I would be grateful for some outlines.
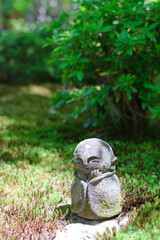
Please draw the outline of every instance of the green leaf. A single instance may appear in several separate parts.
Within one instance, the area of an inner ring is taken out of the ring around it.
[[[84,75],[82,71],[77,71],[77,77],[80,82],[82,80]]]
[[[132,47],[131,47],[127,49],[126,52],[128,55],[132,55],[133,54],[133,50]]]
[[[72,98],[66,101],[67,105],[69,103],[71,103],[75,101],[75,98]]]
[[[95,88],[91,88],[87,89],[87,90],[84,94],[84,96],[89,96],[91,94],[95,92]]]
[[[72,95],[77,97],[81,97],[81,93],[78,91],[74,91],[73,90]]]
[[[101,76],[109,76],[110,74],[110,70],[106,71],[98,74]]]
[[[61,99],[58,101],[57,102],[54,106],[56,108],[60,107],[63,103],[64,105],[65,100],[63,99]]]
[[[101,90],[102,93],[104,94],[108,93],[111,88],[112,87],[108,84],[109,85],[104,86]]]
[[[119,84],[118,84],[116,85],[111,89],[116,90],[121,87],[120,86]]]
[[[147,103],[143,102],[142,105],[142,109],[147,109],[145,108],[149,105]]]
[[[124,29],[121,33],[117,34],[118,39],[121,41],[126,42],[126,40],[128,36],[128,32],[125,30]]]
[[[156,47],[159,52],[160,50],[160,44],[156,44]]]
[[[55,53],[60,51],[62,48],[63,47],[59,47],[55,48],[53,52],[55,52]]]
[[[97,101],[100,105],[101,106],[105,105],[104,104],[104,98],[103,97],[99,97],[98,96]]]
[[[148,27],[149,30],[151,30],[155,28],[156,26],[160,24],[159,22],[155,22],[157,23],[154,23],[149,26]]]
[[[86,63],[90,62],[90,59],[86,58],[82,58],[77,61],[80,63]]]
[[[132,96],[129,90],[127,88],[126,91],[126,95],[129,101],[130,100],[132,99]]]
[[[116,94],[116,102],[118,102],[120,98],[120,95],[118,94]]]
[[[111,25],[110,25],[103,27],[101,31],[102,32],[107,32],[114,29],[115,27]]]
[[[153,119],[157,117],[160,117],[160,107],[155,108],[157,107],[153,108],[154,107],[149,107],[149,109],[152,113],[152,117]]]
[[[69,14],[67,13],[63,13],[65,12],[61,13],[60,18],[58,18],[62,21],[64,21],[66,20],[64,19],[69,17]]]
[[[97,103],[97,98],[95,97],[90,98],[88,100],[88,104],[91,105],[95,105],[96,101]]]
[[[73,70],[75,71],[71,72],[72,73],[68,76],[71,77],[77,76],[78,72],[78,70]]]
[[[63,62],[60,66],[62,68],[64,68],[68,66],[68,63],[67,62]]]
[[[103,20],[104,22],[103,18],[101,18],[98,23],[98,27],[101,28],[103,24]]]

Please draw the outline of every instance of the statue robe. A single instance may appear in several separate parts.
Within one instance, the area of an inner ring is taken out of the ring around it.
[[[114,173],[116,172],[110,172],[104,173],[96,177],[95,177],[89,181],[80,179],[75,171],[75,178],[72,184],[71,190],[72,206],[72,212],[76,213],[78,216],[89,219],[101,219],[113,217],[121,212],[121,193],[120,184],[118,179],[116,175]]]

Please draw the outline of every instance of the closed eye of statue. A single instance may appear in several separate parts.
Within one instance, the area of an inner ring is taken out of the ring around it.
[[[99,158],[95,156],[91,156],[93,157],[88,158],[88,162],[92,162],[91,161],[94,163],[95,161],[95,163],[99,163]]]

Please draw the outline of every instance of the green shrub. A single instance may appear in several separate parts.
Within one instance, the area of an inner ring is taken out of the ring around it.
[[[46,81],[51,80],[51,73],[52,69],[48,64],[51,48],[44,48],[43,46],[46,40],[45,40],[49,33],[44,29],[35,28],[37,29],[32,30],[16,32],[12,31],[2,31],[0,34],[0,83],[12,84],[19,83],[42,82]]]
[[[57,93],[53,101],[53,106],[58,107],[63,104],[81,100],[82,104],[76,107],[72,115],[76,117],[83,113],[88,114],[89,120],[85,126],[87,126],[91,123],[95,125],[101,123],[107,119],[113,122],[121,122],[124,130],[129,131],[129,129],[136,132],[147,123],[149,118],[156,118],[160,116],[160,107],[159,103],[160,99],[160,85],[159,81],[160,77],[160,62],[159,58],[160,44],[159,31],[160,33],[160,20],[159,16],[160,8],[160,1],[152,3],[147,3],[143,1],[120,0],[116,1],[82,0],[77,0],[76,8],[72,11],[70,15],[63,14],[60,19],[53,21],[51,28],[53,31],[53,36],[50,42],[53,46],[54,50],[53,63],[57,68],[57,74],[62,77],[64,83],[70,86],[78,88],[78,90],[65,91]]]

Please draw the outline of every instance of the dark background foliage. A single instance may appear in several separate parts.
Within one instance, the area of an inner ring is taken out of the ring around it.
[[[51,75],[53,82],[52,69],[48,64],[51,48],[44,48],[45,40],[47,36],[47,31],[38,28],[25,32],[13,32],[8,30],[0,32],[0,73],[1,71],[0,78],[0,82],[8,84],[16,84],[21,83],[21,84],[37,82],[46,82],[51,81]]]
[[[0,3],[0,83],[11,84],[25,84],[38,82],[55,81],[54,76],[54,67],[48,63],[51,58],[50,53],[51,55],[52,50],[50,47],[44,48],[46,42],[46,38],[50,36],[49,31],[46,29],[53,19],[59,16],[60,12],[65,11],[69,11],[71,7],[71,1],[55,0],[1,0]]]

